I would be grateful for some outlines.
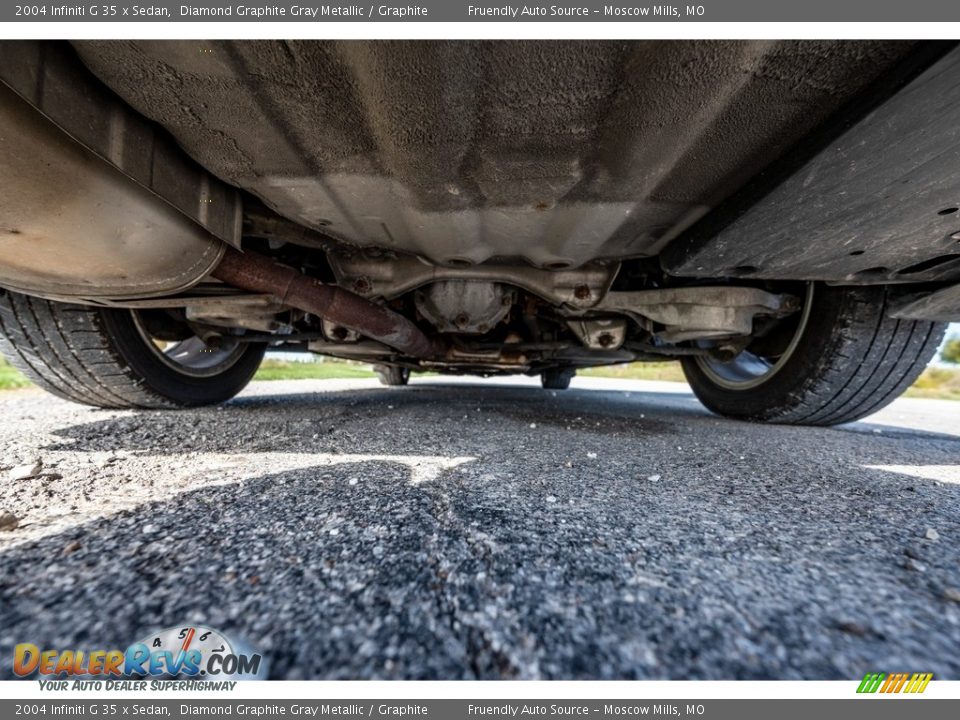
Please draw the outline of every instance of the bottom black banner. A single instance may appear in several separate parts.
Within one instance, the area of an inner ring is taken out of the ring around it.
[[[734,699],[712,700],[591,700],[574,701],[514,700],[316,700],[119,700],[0,700],[0,717],[77,717],[174,718],[229,717],[280,718],[296,717],[336,720],[347,718],[411,718],[500,720],[533,718],[593,718],[600,720],[647,717],[709,718],[713,720],[747,720],[751,718],[786,720],[841,718],[852,720],[862,717],[872,720],[901,720],[908,712],[910,720],[921,720],[960,717],[960,701],[922,698],[890,698],[873,696],[843,700],[750,700]]]

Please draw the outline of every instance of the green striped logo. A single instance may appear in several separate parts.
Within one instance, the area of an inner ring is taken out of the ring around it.
[[[859,693],[874,693],[879,689],[880,685],[885,677],[885,673],[867,673],[864,677],[856,692]]]
[[[869,694],[878,692],[882,694],[901,693],[914,694],[923,693],[932,678],[932,673],[897,673],[889,674],[868,672],[863,678],[856,692]]]

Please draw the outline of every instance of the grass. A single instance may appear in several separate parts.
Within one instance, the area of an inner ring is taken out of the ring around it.
[[[616,365],[579,370],[578,375],[593,377],[599,377],[624,379],[686,382],[681,369],[679,362],[664,361],[666,362],[659,362],[635,363],[626,365]]]
[[[332,379],[350,379],[375,377],[375,373],[367,365],[345,361],[326,359],[321,362],[291,362],[269,358],[264,360],[254,377],[255,380]]]
[[[8,390],[29,387],[32,383],[17,370],[9,365],[5,359],[0,355],[0,390]]]
[[[376,376],[369,365],[334,359],[326,359],[321,362],[293,362],[269,358],[263,362],[254,379],[260,380],[329,379],[346,379],[369,378]],[[678,362],[652,362],[610,366],[580,370],[578,375],[596,377],[683,382],[684,378]],[[905,397],[960,400],[960,368],[942,367],[928,367],[906,392]],[[0,356],[0,390],[11,390],[31,386],[31,382]]]
[[[960,400],[960,368],[940,367],[928,367],[915,382],[905,393],[906,397]]]

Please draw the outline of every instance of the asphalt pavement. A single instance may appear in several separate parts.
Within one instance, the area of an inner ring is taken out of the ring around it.
[[[428,378],[404,388],[381,388],[373,381],[304,381],[257,383],[224,407],[176,412],[102,411],[69,404],[35,390],[0,393],[0,564],[0,676],[10,676],[13,645],[26,641],[56,649],[121,647],[158,629],[190,622],[214,626],[265,655],[271,677],[296,679],[493,678],[859,679],[865,672],[922,671],[960,680],[960,403],[904,399],[865,421],[837,428],[762,426],[720,419],[706,412],[683,385],[577,378],[569,391],[544,391],[528,380],[504,382]]]

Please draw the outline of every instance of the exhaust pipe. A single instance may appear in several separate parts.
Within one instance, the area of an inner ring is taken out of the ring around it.
[[[416,358],[432,358],[444,354],[444,348],[441,343],[433,341],[414,323],[401,315],[339,287],[324,284],[291,268],[277,263],[265,256],[248,251],[242,253],[228,246],[218,266],[211,272],[212,276],[230,285],[252,292],[272,294],[286,304],[344,326]]]
[[[182,291],[198,283],[218,262],[225,244],[191,219],[72,138],[13,91],[0,82],[0,286],[28,294],[72,301],[107,300],[160,297]]]
[[[121,304],[125,300],[160,297],[183,291],[211,275],[237,288],[276,295],[285,303],[344,326],[415,358],[433,358],[446,352],[442,343],[432,341],[413,322],[386,308],[335,286],[325,285],[259,254],[237,251],[65,133],[12,90],[0,83],[0,230],[0,287],[51,299],[84,302],[109,300]]]
[[[416,358],[429,358],[444,354],[442,343],[432,341],[410,320],[348,291],[323,284],[255,253],[240,253],[77,142],[10,89],[0,83],[0,233],[0,286],[37,296],[74,301],[134,299],[163,296],[185,290],[210,275],[244,290],[274,294],[287,304],[342,325]]]

